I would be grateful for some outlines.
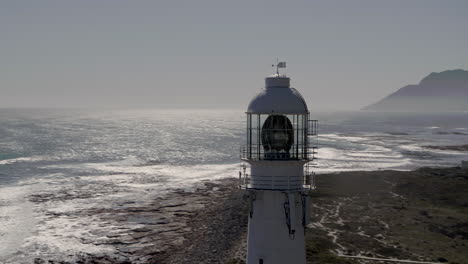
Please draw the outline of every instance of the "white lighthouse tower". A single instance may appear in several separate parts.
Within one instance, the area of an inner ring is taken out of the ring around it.
[[[277,70],[276,74],[265,78],[265,87],[251,101],[247,110],[247,122],[246,145],[241,148],[241,159],[243,163],[243,168],[240,174],[240,187],[249,193],[250,206],[248,232],[248,241],[247,264],[306,264],[304,229],[309,219],[309,200],[308,193],[314,186],[313,173],[309,171],[310,163],[314,158],[315,148],[311,146],[312,136],[316,136],[317,122],[309,119],[310,114],[305,101],[298,91],[290,86],[290,78],[284,75],[280,75]],[[284,68],[286,63],[281,62],[275,65],[279,68]]]

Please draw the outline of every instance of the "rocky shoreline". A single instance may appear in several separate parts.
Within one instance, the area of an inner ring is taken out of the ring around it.
[[[37,257],[32,262],[36,264],[52,264],[56,263],[65,264],[98,264],[114,263],[119,264],[144,263],[223,263],[234,257],[244,258],[242,251],[237,252],[237,248],[242,249],[247,226],[247,203],[243,201],[243,195],[238,188],[236,179],[225,179],[217,181],[207,181],[200,184],[198,188],[192,191],[182,190],[175,190],[163,198],[159,198],[146,205],[128,204],[121,208],[91,209],[81,212],[82,215],[93,215],[109,225],[120,226],[111,232],[96,230],[88,230],[98,238],[94,240],[80,241],[84,244],[107,246],[113,250],[100,253],[83,253],[73,256],[68,256],[66,261],[63,256]],[[35,202],[44,202],[48,197],[37,196],[30,198]],[[68,216],[57,213],[49,217],[59,218]]]
[[[352,172],[317,175],[317,189],[311,193],[312,220],[306,231],[308,263],[387,263],[381,259],[406,260],[437,263],[468,264],[468,172],[459,168],[424,168],[410,172],[392,171]],[[243,192],[238,189],[236,178],[216,181],[207,181],[195,191],[177,190],[166,197],[153,201],[151,205],[127,207],[120,211],[114,208],[103,211],[88,211],[83,213],[108,217],[110,222],[141,219],[136,227],[108,233],[96,233],[100,238],[89,243],[108,245],[116,250],[111,254],[86,254],[75,256],[73,261],[66,261],[50,258],[35,258],[34,263],[156,263],[161,264],[184,263],[244,263],[245,256],[248,207]]]
[[[463,145],[445,146],[431,146],[433,145],[424,146],[425,148],[434,149],[443,150],[460,151],[468,151],[468,143],[467,145]]]

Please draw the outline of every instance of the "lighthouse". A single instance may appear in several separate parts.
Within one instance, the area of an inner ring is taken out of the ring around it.
[[[275,65],[277,69],[276,74],[265,78],[265,87],[250,101],[246,114],[246,144],[242,146],[240,155],[242,167],[239,175],[240,187],[248,193],[250,206],[248,218],[247,264],[306,264],[304,230],[309,221],[309,192],[315,188],[313,174],[311,167],[316,151],[314,144],[317,133],[317,120],[310,120],[310,114],[306,102],[298,91],[290,86],[290,78],[279,73],[278,68],[286,68],[286,62],[280,62]]]

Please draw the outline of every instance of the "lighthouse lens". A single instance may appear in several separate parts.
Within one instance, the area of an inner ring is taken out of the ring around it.
[[[263,124],[261,133],[262,143],[265,153],[289,153],[290,150],[294,142],[294,133],[293,127],[291,122],[286,116],[282,115],[270,115]]]

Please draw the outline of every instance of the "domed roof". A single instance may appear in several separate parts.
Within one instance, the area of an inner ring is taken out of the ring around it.
[[[289,77],[278,75],[274,75],[266,78],[266,88],[262,89],[251,101],[248,106],[247,113],[268,114],[272,113],[293,114],[307,114],[308,112],[307,104],[299,92],[295,89],[289,87]]]

